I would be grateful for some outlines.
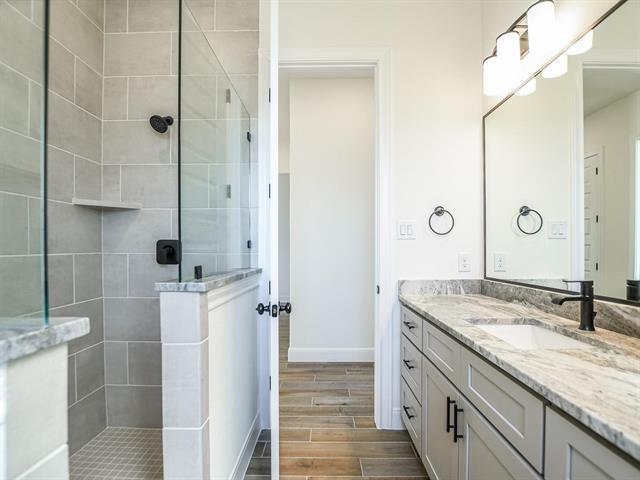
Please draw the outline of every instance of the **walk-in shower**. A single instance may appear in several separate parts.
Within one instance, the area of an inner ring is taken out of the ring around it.
[[[256,156],[252,154],[251,115],[244,102],[254,106],[257,93],[258,3],[220,0],[0,0],[0,318],[26,325],[46,323],[48,317],[70,316],[90,318],[91,333],[69,343],[68,410],[72,478],[131,473],[134,478],[158,478],[161,474],[162,385],[159,300],[153,286],[157,281],[193,279],[196,267],[206,275],[248,266],[257,262],[256,207]],[[181,265],[159,265],[156,260],[156,241],[166,239],[181,241]],[[129,445],[131,456],[115,450],[117,445]],[[129,460],[100,462],[100,457]]]

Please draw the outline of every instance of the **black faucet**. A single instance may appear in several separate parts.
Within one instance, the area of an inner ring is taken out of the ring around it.
[[[572,296],[559,299],[557,298],[552,298],[552,303],[559,305],[563,305],[565,302],[572,301],[581,301],[581,312],[579,329],[586,331],[595,331],[594,320],[597,314],[594,310],[594,301],[595,297],[594,292],[594,281],[576,281],[562,280],[566,283],[579,283],[581,286],[581,292],[580,296]]]

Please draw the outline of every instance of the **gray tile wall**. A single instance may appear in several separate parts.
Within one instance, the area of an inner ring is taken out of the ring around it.
[[[72,205],[72,198],[102,199],[102,116],[104,27],[103,23],[104,1],[100,0],[83,1],[51,0],[49,114],[49,227],[48,238],[50,258],[49,268],[51,315],[88,316],[91,322],[91,334],[72,342],[69,349],[69,437],[70,449],[73,453],[106,427],[105,371],[104,366],[105,353],[103,316],[102,247],[102,214],[100,210]]]

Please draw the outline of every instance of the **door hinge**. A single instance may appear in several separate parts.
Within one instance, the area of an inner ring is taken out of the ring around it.
[[[596,167],[596,175],[599,175],[599,169],[600,168]]]
[[[271,281],[269,281],[268,284],[268,293],[271,294]]]
[[[378,284],[376,287],[376,292],[379,296],[380,292],[380,287]]]
[[[273,377],[269,376],[269,390],[273,389],[272,388],[272,378]]]
[[[271,198],[271,184],[269,184],[268,187],[268,198]]]
[[[596,215],[596,223],[599,223],[599,215]]]
[[[251,132],[247,132],[247,141],[250,142],[252,141],[252,137]]]
[[[596,262],[595,267],[596,271],[599,271],[599,264],[600,263]]]
[[[231,103],[231,89],[226,89],[226,103]]]
[[[249,240],[247,242],[247,249],[251,249],[252,247],[252,242],[253,241]]]

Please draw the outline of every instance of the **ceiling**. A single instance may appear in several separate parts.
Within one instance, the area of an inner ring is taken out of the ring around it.
[[[583,73],[584,83],[584,115],[587,116],[637,91],[640,91],[640,68],[586,68]]]

